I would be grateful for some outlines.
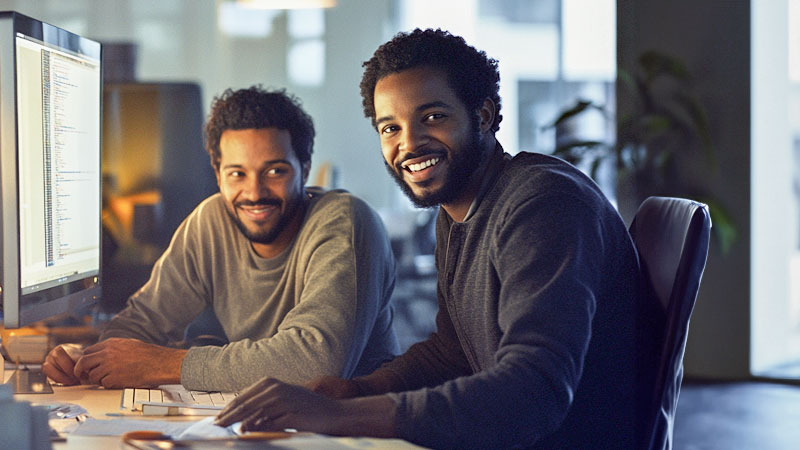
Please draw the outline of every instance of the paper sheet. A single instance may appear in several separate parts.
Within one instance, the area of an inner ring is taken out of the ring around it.
[[[117,419],[101,420],[92,418],[88,418],[83,422],[70,434],[78,435],[93,436],[119,436],[127,432],[134,431],[157,431],[170,436],[174,436],[178,435],[195,423],[195,422],[155,420]]]

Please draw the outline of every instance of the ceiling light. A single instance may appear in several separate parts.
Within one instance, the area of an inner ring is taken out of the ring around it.
[[[261,9],[298,9],[321,8],[330,8],[336,6],[336,0],[236,0],[236,4],[246,8]]]

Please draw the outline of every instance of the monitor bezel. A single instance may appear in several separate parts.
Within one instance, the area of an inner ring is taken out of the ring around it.
[[[102,262],[98,265],[97,273],[57,286],[27,294],[22,293],[20,268],[18,164],[16,52],[16,37],[19,33],[61,50],[95,59],[101,64],[100,82],[98,88],[100,114],[102,118],[102,48],[100,43],[46,23],[15,12],[0,12],[0,35],[7,38],[0,38],[0,61],[12,63],[0,64],[0,79],[12,81],[0,84],[0,182],[2,214],[0,233],[0,254],[3,262],[0,266],[0,293],[3,303],[3,323],[6,328],[15,328],[56,315],[63,314],[98,301],[101,293]],[[45,298],[42,303],[24,307],[26,300]],[[99,242],[99,256],[102,257],[102,236],[98,236]],[[99,123],[100,143],[102,149],[102,125]],[[102,210],[102,199],[98,198],[98,210]],[[102,230],[101,217],[98,217],[98,230]],[[103,155],[98,151],[98,169]],[[102,192],[102,186],[98,185],[98,192]],[[5,264],[12,260],[15,264]]]

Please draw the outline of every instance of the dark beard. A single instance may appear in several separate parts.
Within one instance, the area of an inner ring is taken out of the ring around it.
[[[421,196],[416,195],[408,184],[404,180],[402,174],[405,169],[400,168],[396,169],[383,160],[388,172],[403,192],[417,208],[428,208],[437,206],[441,204],[447,204],[457,199],[470,182],[471,177],[486,159],[488,152],[483,149],[483,142],[480,134],[475,127],[470,140],[456,158],[449,161],[450,166],[445,176],[445,181],[440,189]],[[410,154],[408,159],[422,156],[426,153]]]
[[[280,200],[270,199],[261,199],[253,202],[240,202],[234,205],[234,211],[232,211],[228,208],[225,209],[239,230],[246,238],[252,242],[262,244],[271,244],[280,234],[284,230],[295,214],[299,214],[302,209],[302,201],[293,201],[292,205],[285,209],[281,209],[280,216],[278,220],[272,228],[261,232],[253,232],[247,228],[235,212],[235,208],[239,205],[258,206],[274,205],[280,208],[281,204]]]

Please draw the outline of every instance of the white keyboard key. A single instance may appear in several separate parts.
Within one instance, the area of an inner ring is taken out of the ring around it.
[[[225,402],[224,398],[221,393],[217,392],[210,392],[209,394],[212,404],[216,406],[224,406]]]
[[[149,401],[152,402],[163,402],[163,392],[159,389],[148,389],[149,393]]]
[[[147,389],[135,389],[134,394],[134,409],[141,409],[135,404],[142,402],[150,401],[149,390]]]
[[[173,393],[176,394],[178,398],[177,402],[182,403],[190,404],[194,402],[194,399],[188,391],[183,391],[185,392],[177,392]]]
[[[129,410],[131,411],[135,409],[134,402],[134,388],[125,388],[123,391],[122,402],[121,400],[121,405],[124,410]]]
[[[213,404],[210,396],[208,392],[194,391],[190,391],[193,397],[196,404],[207,405],[211,405]]]
[[[227,404],[238,396],[238,393],[235,393],[225,392],[220,394],[222,395],[224,400],[224,404]]]

